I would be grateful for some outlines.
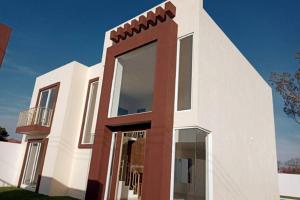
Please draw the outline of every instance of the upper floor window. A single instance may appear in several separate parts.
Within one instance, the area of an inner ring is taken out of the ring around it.
[[[192,71],[193,49],[193,37],[194,36],[190,35],[188,36],[183,38],[179,40],[179,60],[178,67],[179,65],[178,74],[178,82],[177,101],[177,109],[178,111],[191,109],[191,97],[192,75]]]
[[[92,127],[94,116],[95,107],[97,94],[98,86],[98,82],[99,84],[98,78],[97,78],[89,81],[87,96],[84,113],[82,126],[81,133],[81,144],[92,144],[94,139],[94,135],[92,132]]]
[[[41,90],[39,94],[37,107],[36,114],[36,124],[38,124],[44,126],[49,126],[51,123],[51,121],[53,114],[56,101],[58,92],[58,85],[55,85],[55,86],[42,90]]]
[[[152,111],[153,88],[154,84],[154,75],[156,60],[156,42],[152,43],[126,53],[116,58],[116,62],[112,95],[110,108],[110,112],[109,116],[114,117],[124,115],[139,113]]]

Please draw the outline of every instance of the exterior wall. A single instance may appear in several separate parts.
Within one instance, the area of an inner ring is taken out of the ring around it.
[[[197,113],[198,125],[211,131],[212,140],[213,190],[214,199],[226,199],[231,200],[238,199],[264,199],[275,200],[279,199],[277,180],[277,160],[276,155],[275,132],[273,113],[272,94],[271,89],[250,64],[213,21],[203,9],[200,13],[199,40],[198,46],[200,48],[197,56],[199,60],[198,73],[199,80],[197,85],[198,89],[198,99],[194,99],[198,104]]]
[[[84,197],[85,192],[87,183],[90,166],[91,152],[92,152],[91,148],[81,149],[76,145],[75,149],[74,150],[73,161],[71,170],[71,174],[69,182],[69,187],[74,188],[79,188],[79,192],[78,190],[70,190],[68,193],[69,196],[73,196],[74,197],[83,199]],[[97,64],[89,68],[89,70],[87,78],[85,82],[88,83],[88,81],[96,77],[99,77],[99,82],[97,96],[95,109],[94,114],[94,119],[92,127],[92,132],[94,135],[95,131],[96,121],[99,102],[101,91],[103,68],[101,64]],[[77,144],[79,139],[80,133],[80,129],[78,129],[75,137]],[[86,95],[88,87],[88,84],[86,84],[85,89],[84,98],[83,96],[84,101],[86,100]],[[83,112],[84,108],[83,108],[80,115],[80,126],[83,119]],[[82,103],[83,107],[85,103],[85,102]]]
[[[290,197],[295,197],[300,198],[300,191],[299,187],[300,185],[300,175],[290,174],[278,174],[279,182],[279,187],[280,195]]]
[[[31,107],[35,106],[39,89],[57,82],[60,82],[60,86],[50,134],[47,136],[49,139],[39,192],[40,193],[50,195],[67,195],[79,198],[84,198],[88,174],[91,151],[90,149],[78,149],[78,145],[86,96],[88,85],[88,81],[93,78],[98,77],[101,75],[102,68],[100,63],[89,68],[77,62],[72,62],[64,66],[50,72],[37,78],[31,102]],[[25,139],[44,137],[43,135],[30,135]]]
[[[25,151],[26,145],[24,144],[13,143],[7,142],[0,142],[0,150],[1,154],[0,159],[0,187],[7,186],[16,186],[18,183],[23,159]]]

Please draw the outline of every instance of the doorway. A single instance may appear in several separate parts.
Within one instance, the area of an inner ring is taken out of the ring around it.
[[[27,148],[24,159],[23,166],[21,174],[21,178],[19,182],[19,187],[29,190],[34,192],[38,190],[39,183],[41,176],[46,149],[47,141],[46,139],[42,140],[36,140],[28,141]]]
[[[115,140],[113,152],[113,160],[111,168],[111,177],[110,186],[109,199],[126,200],[140,200],[143,188],[144,161],[145,157],[146,133],[147,131],[143,130],[141,131],[120,132],[115,135]]]

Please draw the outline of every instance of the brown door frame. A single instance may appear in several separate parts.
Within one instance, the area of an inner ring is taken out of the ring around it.
[[[105,191],[108,168],[108,164],[110,152],[112,133],[121,127],[143,126],[145,123],[150,129],[147,133],[146,147],[145,152],[145,162],[142,197],[143,200],[153,199],[160,200],[170,199],[171,162],[172,148],[172,133],[173,127],[175,86],[177,39],[177,24],[169,17],[162,13],[164,8],[158,7],[158,18],[163,17],[161,21],[157,20],[155,25],[148,25],[147,29],[142,29],[142,24],[138,32],[131,37],[120,41],[107,49],[103,80],[97,120],[95,138],[92,153],[86,195],[86,200],[103,200]],[[152,112],[146,113],[141,113],[118,117],[108,118],[108,112],[116,57],[124,53],[155,41],[157,44],[153,101]]]
[[[41,179],[42,175],[43,168],[46,154],[48,143],[48,138],[44,138],[42,139],[28,139],[26,148],[22,166],[20,175],[18,185],[19,189],[21,187],[22,181],[24,175],[27,158],[29,151],[29,147],[30,143],[35,142],[39,142],[41,143],[41,147],[39,155],[39,162],[37,168],[38,178],[36,187],[35,192],[38,193]]]

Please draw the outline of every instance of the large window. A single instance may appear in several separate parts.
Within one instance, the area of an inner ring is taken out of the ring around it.
[[[156,43],[154,42],[124,54],[116,58],[116,65],[115,69],[113,91],[111,101],[110,117],[114,117],[124,115],[146,112],[152,111],[152,106],[154,78],[154,74],[156,59]]]
[[[38,125],[46,126],[50,126],[51,122],[57,97],[58,91],[58,86],[55,86],[48,89],[43,90],[40,92],[38,106],[36,112],[36,116],[35,116],[37,121],[36,121]]]
[[[193,199],[202,200],[206,200],[206,133],[200,130],[195,128],[185,129],[176,130],[175,135],[175,148],[174,189],[174,199],[187,200]]]
[[[178,111],[191,109],[191,95],[192,75],[192,63],[193,57],[192,53],[193,49],[193,37],[194,36],[190,35],[179,40],[179,59],[178,82],[177,103],[177,109]]]
[[[82,134],[81,140],[81,144],[89,144],[93,143],[93,139],[94,139],[92,131],[92,127],[94,116],[95,106],[97,94],[98,84],[98,78],[96,79],[94,79],[89,82],[88,91],[85,107],[83,123],[82,131],[81,136]]]

